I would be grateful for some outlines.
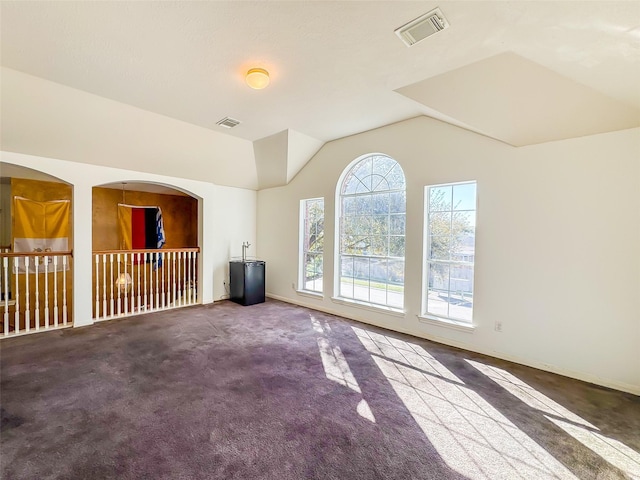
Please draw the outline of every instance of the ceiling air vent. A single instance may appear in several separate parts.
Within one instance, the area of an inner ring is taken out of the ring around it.
[[[225,117],[217,122],[217,125],[227,128],[231,128],[235,127],[241,123],[240,121],[234,119],[229,117]]]
[[[394,31],[398,36],[407,46],[411,46],[428,37],[450,26],[439,8],[433,10],[415,19]]]

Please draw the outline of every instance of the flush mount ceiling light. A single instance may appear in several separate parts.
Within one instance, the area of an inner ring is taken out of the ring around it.
[[[256,89],[262,89],[268,86],[270,81],[269,74],[265,69],[259,68],[251,68],[247,73],[245,78],[247,83],[251,88]]]

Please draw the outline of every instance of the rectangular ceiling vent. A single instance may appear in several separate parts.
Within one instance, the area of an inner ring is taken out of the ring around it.
[[[433,10],[415,19],[394,31],[398,36],[407,46],[411,46],[440,31],[449,27],[449,24],[439,8]]]
[[[217,122],[217,125],[227,128],[231,128],[235,127],[241,123],[240,121],[234,119],[229,117],[225,117]]]

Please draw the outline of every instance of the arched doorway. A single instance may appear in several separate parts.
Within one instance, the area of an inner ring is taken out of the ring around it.
[[[92,197],[93,211],[92,219],[93,273],[92,298],[94,321],[106,320],[111,318],[191,305],[198,303],[198,199],[171,186],[131,181],[125,181],[93,187]]]
[[[0,224],[2,233],[0,239],[0,336],[6,337],[73,326],[73,232],[72,217],[73,187],[69,183],[40,171],[3,162],[0,180]]]

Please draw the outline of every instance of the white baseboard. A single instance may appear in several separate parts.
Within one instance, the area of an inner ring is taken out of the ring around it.
[[[587,373],[568,370],[563,368],[529,359],[517,357],[497,351],[485,349],[463,342],[459,342],[439,336],[413,332],[402,328],[390,329],[388,325],[379,324],[357,314],[349,314],[316,304],[273,294],[267,293],[267,297],[353,320],[367,324],[428,340],[469,351],[501,359],[556,374],[640,396],[640,386],[604,379]]]

